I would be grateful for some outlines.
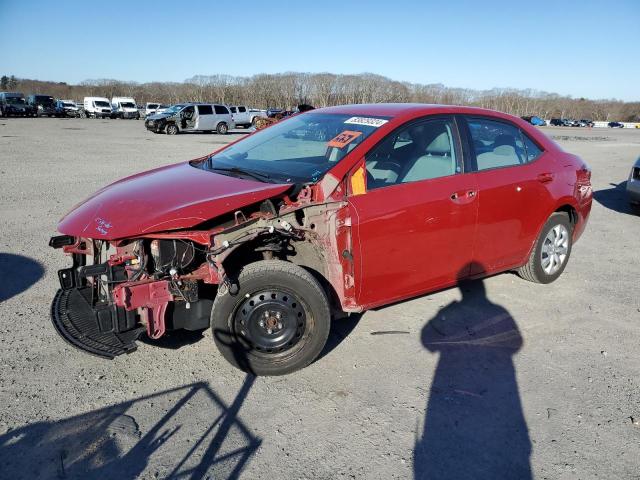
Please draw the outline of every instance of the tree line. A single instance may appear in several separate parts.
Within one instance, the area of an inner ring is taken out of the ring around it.
[[[59,98],[80,101],[85,96],[127,96],[134,97],[138,103],[157,102],[168,104],[191,101],[203,101],[221,103],[229,105],[241,104],[259,108],[279,107],[290,108],[303,103],[320,107],[344,104],[390,102],[410,102],[477,106],[506,112],[517,116],[536,115],[545,118],[554,117],[608,121],[640,121],[640,102],[625,102],[613,99],[598,99],[575,98],[537,90],[500,88],[481,90],[453,88],[438,84],[422,84],[396,81],[383,76],[367,73],[353,75],[289,72],[277,74],[259,74],[248,77],[241,77],[222,74],[212,75],[198,75],[181,82],[152,82],[146,83],[128,82],[109,79],[88,80],[75,85],[65,83],[23,79],[12,76],[2,76],[0,90],[18,90],[25,94],[34,93],[47,94]]]

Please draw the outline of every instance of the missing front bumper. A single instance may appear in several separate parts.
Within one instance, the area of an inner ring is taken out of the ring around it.
[[[110,359],[122,354],[134,351],[137,347],[135,343],[145,328],[138,325],[134,312],[128,312],[123,309],[108,305],[92,307],[91,302],[91,287],[73,288],[66,290],[58,290],[53,300],[51,308],[51,319],[56,330],[62,338],[75,347],[97,356]]]

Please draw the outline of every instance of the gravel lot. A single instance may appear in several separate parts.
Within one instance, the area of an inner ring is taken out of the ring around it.
[[[136,353],[107,362],[68,347],[49,323],[49,305],[57,286],[56,270],[67,265],[67,258],[46,246],[60,216],[98,188],[125,175],[204,154],[243,133],[226,136],[194,134],[173,137],[146,132],[141,121],[63,119],[0,119],[0,478],[64,478],[246,478],[333,479],[454,478],[619,479],[640,478],[640,362],[639,343],[640,297],[638,293],[640,218],[628,212],[623,188],[632,163],[640,153],[640,130],[545,128],[566,150],[580,155],[592,166],[595,200],[588,229],[575,247],[565,274],[553,285],[534,285],[507,273],[465,287],[464,296],[455,288],[335,323],[326,354],[304,371],[278,378],[251,378],[232,368],[217,354],[210,335],[174,335],[158,344],[140,343]],[[477,328],[468,335],[505,335],[511,349],[482,347],[455,350],[433,347],[430,324],[446,330],[445,313],[454,327],[473,320]],[[508,459],[517,459],[523,468],[509,470]],[[517,427],[519,435],[504,433]],[[464,421],[452,421],[451,412]]]

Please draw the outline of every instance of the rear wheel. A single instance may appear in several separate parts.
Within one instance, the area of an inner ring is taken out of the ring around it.
[[[322,287],[311,274],[299,266],[279,260],[267,260],[253,263],[244,267],[240,272],[234,294],[225,286],[221,286],[212,308],[211,323],[215,343],[222,354],[231,364],[242,370],[258,375],[283,375],[305,367],[319,355],[325,344],[329,333],[330,323],[329,301]]]
[[[178,129],[177,125],[173,124],[168,124],[166,128],[166,134],[169,135],[175,135],[179,133],[179,129]]]
[[[216,130],[218,134],[223,134],[223,135],[228,133],[228,126],[226,123],[222,122],[218,124]]]
[[[567,214],[562,212],[556,212],[551,215],[545,224],[533,248],[528,262],[517,271],[521,277],[529,281],[546,284],[555,281],[563,272],[569,259],[572,246],[572,225]]]

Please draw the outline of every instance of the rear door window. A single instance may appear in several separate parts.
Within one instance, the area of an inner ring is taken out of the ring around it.
[[[213,110],[211,105],[198,105],[198,111],[199,115],[211,115],[213,114]]]
[[[245,113],[247,111],[246,108],[247,107],[241,106],[237,108],[240,113]]]
[[[542,149],[535,143],[525,134],[523,133],[524,144],[526,149],[526,161],[531,162],[537,159],[542,153]]]
[[[520,129],[510,123],[482,118],[466,118],[471,138],[471,146],[475,154],[477,170],[481,171],[490,169],[520,165],[528,162],[526,151]]]
[[[224,106],[219,105],[215,105],[215,113],[218,114],[229,114],[229,110]]]

